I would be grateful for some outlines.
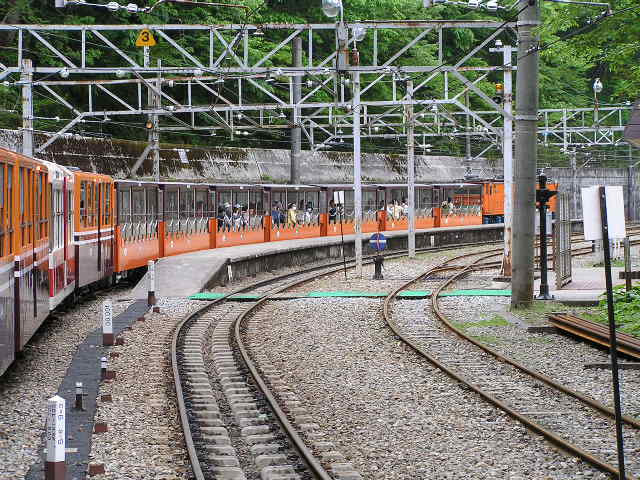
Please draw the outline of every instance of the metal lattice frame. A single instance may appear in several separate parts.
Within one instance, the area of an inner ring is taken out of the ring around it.
[[[255,129],[281,130],[300,125],[304,137],[314,150],[353,138],[352,100],[345,76],[337,74],[338,37],[346,32],[336,24],[287,24],[237,25],[0,25],[0,31],[14,31],[15,64],[0,63],[0,81],[20,74],[23,97],[40,93],[52,99],[69,113],[70,120],[35,150],[40,152],[84,122],[119,117],[154,119],[154,131],[225,130],[231,135]],[[468,66],[468,62],[515,24],[486,21],[392,21],[346,23],[347,45],[355,45],[351,28],[359,24],[369,30],[364,43],[367,61],[344,69],[341,73],[359,72],[361,80],[361,136],[376,139],[406,137],[402,106],[414,104],[416,136],[424,144],[432,137],[471,138],[481,146],[479,156],[494,148],[502,148],[502,122],[509,114],[477,85],[492,72],[505,70],[504,66]],[[542,110],[539,131],[541,143],[565,147],[588,144],[607,145],[620,144],[630,105],[595,109],[578,108]],[[444,64],[443,37],[446,31],[457,28],[492,29],[472,50],[450,65]],[[378,52],[379,38],[397,29],[412,30],[416,35],[388,58],[381,58]],[[154,66],[145,50],[134,47],[134,39],[142,28],[149,28],[162,43],[159,62]],[[430,42],[438,62],[434,65],[404,65],[414,46]],[[285,50],[295,37],[306,39],[304,67],[292,67],[286,63],[289,56]],[[250,53],[260,38],[254,35],[258,30],[276,36],[280,40],[274,48],[255,59]],[[24,61],[30,56],[27,37],[46,54],[35,67],[29,68]],[[293,77],[313,82],[304,90],[299,104],[293,100]],[[377,101],[375,87],[382,82],[392,82],[392,97]],[[60,39],[77,41],[79,49],[73,58],[63,53]],[[415,84],[413,98],[405,97],[400,81],[410,74]],[[31,130],[38,115],[23,111],[24,127]],[[470,95],[489,109],[477,110],[468,106],[464,98]],[[104,53],[104,65],[91,65],[92,52],[96,49]],[[212,100],[206,105],[194,105],[192,99],[205,95]],[[334,36],[336,48],[328,54],[326,44]],[[290,117],[282,119],[283,111],[291,111]],[[69,79],[52,79],[61,73]],[[71,103],[69,93],[77,100]]]

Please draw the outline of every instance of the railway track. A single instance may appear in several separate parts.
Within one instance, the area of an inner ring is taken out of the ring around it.
[[[342,261],[312,268],[256,283],[229,293],[224,297],[209,303],[178,324],[172,341],[171,356],[174,381],[185,442],[195,478],[199,480],[218,477],[238,479],[259,478],[263,480],[314,479],[356,480],[361,478],[336,450],[331,442],[324,441],[315,431],[317,427],[301,408],[293,393],[279,381],[278,372],[272,367],[256,345],[245,345],[242,333],[248,322],[257,321],[256,311],[270,296],[327,274],[343,270]],[[229,296],[249,292],[263,296],[260,301],[240,304],[225,301]],[[424,252],[457,249],[461,246],[420,249]],[[386,256],[392,258],[407,255],[400,251]],[[494,248],[495,255],[501,253],[502,248]]]
[[[562,331],[599,345],[610,348],[610,340],[608,327],[604,325],[580,318],[570,314],[562,313],[553,313],[549,315],[549,323]],[[617,351],[636,360],[640,360],[640,339],[633,336],[618,332],[616,336],[617,338]]]
[[[310,478],[348,480],[361,478],[329,442],[316,435],[317,426],[298,405],[295,395],[279,381],[278,372],[266,363],[266,358],[256,345],[245,346],[242,333],[252,321],[259,321],[259,307],[272,295],[343,268],[342,261],[322,266],[318,266],[244,287],[208,304],[182,321],[175,330],[171,353],[173,373],[185,442],[196,479],[217,478],[305,479]],[[495,268],[500,262],[490,260],[502,253],[502,247],[487,250],[476,263],[477,268]],[[247,304],[225,302],[230,295],[249,293],[262,294],[261,300]],[[456,249],[471,245],[420,249],[419,252]],[[439,272],[459,271],[460,266],[443,265]],[[407,255],[400,251],[386,256],[391,258]],[[580,255],[590,253],[590,247],[575,252]]]
[[[399,287],[385,299],[383,311],[386,322],[400,339],[444,372],[551,442],[603,471],[618,475],[613,415],[611,409],[575,391],[569,389],[540,373],[532,370],[478,342],[453,325],[447,312],[439,305],[438,295],[448,286],[479,268],[489,268],[496,263],[486,261],[496,254],[487,253],[456,257],[431,269]],[[627,461],[627,479],[635,478],[640,472],[640,422],[625,416],[625,450]],[[409,302],[394,302],[395,297],[414,283],[433,291],[430,312],[408,312]]]

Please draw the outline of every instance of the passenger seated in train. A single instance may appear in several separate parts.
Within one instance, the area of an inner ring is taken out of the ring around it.
[[[331,223],[335,224],[337,219],[337,215],[338,211],[335,204],[334,200],[330,200],[329,205],[328,215],[329,219],[329,223]]]
[[[287,226],[295,226],[297,223],[297,219],[296,212],[297,208],[295,203],[291,203],[288,205],[287,214]]]

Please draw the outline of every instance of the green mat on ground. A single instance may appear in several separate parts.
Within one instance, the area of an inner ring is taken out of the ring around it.
[[[477,289],[472,289],[468,290],[456,290],[449,292],[444,293],[439,296],[448,296],[511,296],[511,290],[495,290],[487,289],[489,290]]]
[[[382,298],[387,296],[387,293],[373,292],[349,291],[312,291],[305,295],[303,294],[295,295],[280,294],[285,298],[344,298]],[[456,290],[441,294],[442,297],[451,296],[511,296],[511,290],[494,290],[472,289],[470,290]],[[426,298],[431,295],[431,291],[416,291],[408,290],[400,293],[397,297],[417,299]],[[188,297],[192,300],[215,300],[223,297],[225,294],[212,292],[203,292]],[[229,300],[238,301],[252,301],[259,300],[263,296],[248,294],[238,294],[230,297]],[[276,295],[275,299],[280,298]]]

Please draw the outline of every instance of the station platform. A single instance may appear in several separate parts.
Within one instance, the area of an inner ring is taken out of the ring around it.
[[[162,258],[157,261],[155,269],[156,285],[155,293],[157,297],[186,297],[228,282],[230,273],[233,278],[239,278],[260,272],[317,261],[326,258],[338,258],[342,256],[341,246],[342,240],[340,236],[329,236],[244,245],[206,250]],[[416,248],[449,244],[478,244],[484,241],[498,240],[502,238],[503,224],[489,224],[469,226],[416,230]],[[406,249],[407,231],[384,232],[389,250]],[[147,299],[147,279],[146,274],[134,289],[132,298]],[[355,235],[344,235],[345,253],[348,258],[354,256]],[[373,253],[367,244],[371,234],[363,234],[363,251],[365,255]]]
[[[562,302],[583,304],[600,302],[606,292],[605,273],[604,267],[595,268],[572,268],[572,281],[566,285],[561,289],[555,289],[555,272],[549,271],[548,280],[550,294],[554,296],[554,300]],[[612,280],[614,286],[624,284],[626,280],[618,278],[619,272],[624,271],[624,268],[612,267]],[[541,280],[537,278],[534,284],[534,294],[538,294]]]

